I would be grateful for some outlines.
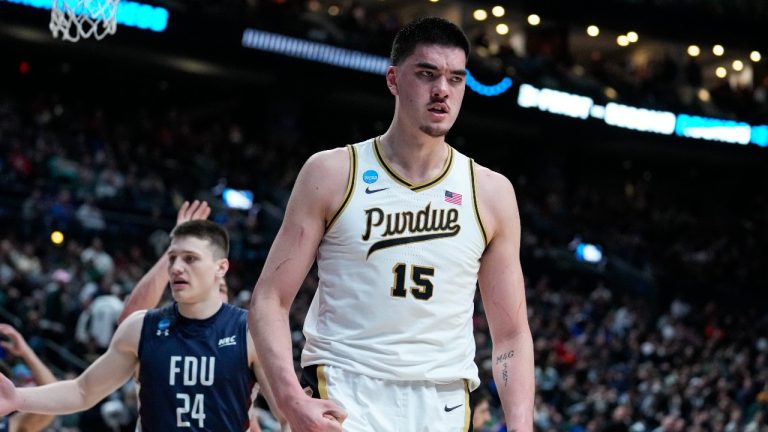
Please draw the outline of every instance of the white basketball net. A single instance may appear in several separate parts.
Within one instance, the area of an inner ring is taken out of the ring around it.
[[[93,38],[100,40],[106,36],[116,32],[116,17],[119,0],[53,0],[51,19],[49,27],[54,37],[67,41],[76,42],[82,38]]]

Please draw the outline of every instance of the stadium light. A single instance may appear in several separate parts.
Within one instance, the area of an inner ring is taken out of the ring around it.
[[[50,238],[51,242],[55,245],[61,245],[64,241],[64,235],[61,231],[55,230],[50,234]]]
[[[476,9],[473,13],[473,18],[478,21],[482,21],[486,20],[488,16],[487,12],[483,9]]]
[[[727,71],[725,67],[719,66],[721,67],[717,67],[715,71],[715,75],[719,78],[725,78],[727,75]]]

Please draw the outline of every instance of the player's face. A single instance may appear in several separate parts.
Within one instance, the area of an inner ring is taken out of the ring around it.
[[[387,79],[390,90],[397,98],[396,114],[400,122],[415,128],[432,137],[441,137],[446,135],[454,123],[460,110],[465,90],[466,62],[464,51],[459,48],[428,44],[421,44],[398,66],[391,66],[387,72]]]
[[[169,275],[173,298],[180,303],[195,303],[207,300],[212,296],[219,296],[219,288],[228,267],[228,261],[224,259],[215,259],[209,241],[189,236],[173,238],[167,254],[169,259]]]

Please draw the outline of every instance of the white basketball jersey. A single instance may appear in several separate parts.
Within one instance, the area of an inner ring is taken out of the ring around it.
[[[304,327],[306,342],[302,356],[302,365],[326,364],[377,378],[393,380],[427,380],[443,384],[466,378],[473,390],[479,385],[478,371],[474,362],[475,350],[472,321],[479,262],[486,245],[486,235],[477,211],[473,161],[451,148],[443,170],[436,178],[421,184],[411,184],[388,166],[381,155],[377,138],[349,147],[350,171],[347,192],[341,206],[329,223],[318,252],[319,286],[309,310]]]

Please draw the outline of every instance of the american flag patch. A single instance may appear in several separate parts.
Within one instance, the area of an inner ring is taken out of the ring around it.
[[[446,190],[445,192],[445,196],[444,200],[449,203],[457,205],[461,205],[462,203],[462,195],[458,193]]]

